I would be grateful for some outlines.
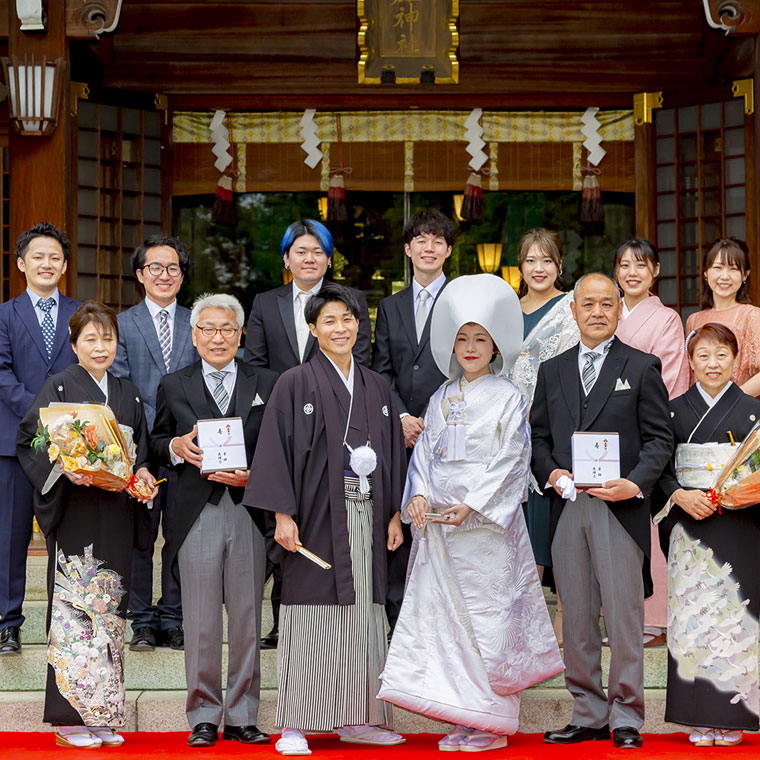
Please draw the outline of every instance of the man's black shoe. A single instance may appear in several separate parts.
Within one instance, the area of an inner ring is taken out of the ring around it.
[[[150,652],[154,651],[156,644],[156,635],[154,630],[148,627],[141,627],[133,631],[133,638],[129,646],[130,651],[146,652]]]
[[[196,725],[193,729],[187,741],[188,746],[195,747],[205,747],[215,745],[218,738],[218,726],[212,723],[204,722]]]
[[[161,646],[167,646],[174,650],[184,650],[184,634],[182,626],[178,626],[161,632]]]
[[[279,637],[278,627],[274,626],[268,634],[261,639],[260,649],[264,650],[277,649]]]
[[[6,655],[17,654],[21,652],[20,629],[18,626],[9,626],[0,631],[0,655]]]
[[[552,744],[565,744],[578,743],[586,741],[596,741],[609,740],[610,734],[608,725],[598,728],[581,727],[577,725],[569,724],[562,729],[557,731],[549,731],[544,734],[544,742]]]
[[[270,742],[270,736],[258,729],[256,725],[234,726],[229,726],[225,725],[223,733],[223,739],[228,740],[235,740],[247,744],[266,744]]]
[[[638,730],[632,727],[621,727],[613,730],[613,740],[615,748],[641,748],[643,744],[643,740]]]

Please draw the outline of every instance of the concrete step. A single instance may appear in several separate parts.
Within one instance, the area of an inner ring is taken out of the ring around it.
[[[186,689],[183,652],[164,648],[159,648],[151,653],[125,651],[126,688],[136,690],[181,690]],[[0,691],[32,691],[44,688],[46,673],[47,647],[43,644],[32,644],[23,646],[23,652],[19,655],[0,657]],[[667,668],[667,650],[663,647],[644,649],[645,688],[664,688],[666,684]],[[262,688],[276,688],[276,650],[261,651]],[[540,688],[564,690],[564,677],[559,675],[542,683]],[[608,648],[604,648],[602,655],[603,683],[607,685],[610,653]],[[223,648],[223,674],[227,673],[227,644]]]
[[[185,693],[181,691],[157,691],[127,690],[127,731],[189,731],[185,713]],[[562,726],[570,721],[573,700],[566,690],[535,688],[522,693],[519,731],[526,733],[535,733]],[[42,722],[44,692],[0,691],[0,731],[45,731],[51,728]],[[647,689],[646,694],[646,721],[642,730],[647,733],[664,733],[676,731],[679,727],[664,723],[665,689]],[[394,728],[402,733],[444,733],[449,726],[394,707]],[[261,695],[261,703],[257,725],[264,731],[278,733],[275,723],[276,690],[264,689]]]
[[[22,645],[46,643],[45,622],[47,602],[40,600],[26,601],[23,608],[23,613],[25,617],[25,621],[21,629]],[[270,602],[266,599],[262,606],[262,635],[266,635],[271,629],[273,622],[273,616]],[[224,641],[227,642],[227,616],[223,611]],[[127,633],[127,641],[131,640],[131,625]]]

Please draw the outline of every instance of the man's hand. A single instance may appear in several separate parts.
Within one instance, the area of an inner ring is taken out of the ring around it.
[[[147,498],[137,498],[139,502],[147,504],[154,500],[157,496],[159,491],[155,478],[146,467],[142,467],[135,472],[136,477],[145,482],[148,486],[152,488],[152,494]]]
[[[173,440],[171,445],[174,454],[189,463],[194,465],[200,469],[202,461],[201,456],[203,452],[194,442],[197,435],[197,425],[194,425],[192,430],[188,433]]]
[[[389,551],[394,551],[403,544],[403,535],[401,521],[399,512],[396,512],[391,519],[388,526],[388,538],[387,547]]]
[[[407,510],[412,523],[420,530],[424,527],[425,521],[425,515],[428,511],[428,502],[422,495],[415,495],[410,501]]]
[[[207,479],[210,481],[218,482],[230,487],[245,487],[247,484],[250,471],[248,470],[243,470],[237,469],[232,472],[216,472],[209,475]]]
[[[616,502],[631,499],[637,496],[641,491],[638,485],[624,478],[620,478],[605,482],[602,487],[588,488],[587,493],[602,500]]]
[[[459,504],[442,511],[442,515],[450,514],[454,517],[445,520],[431,519],[431,522],[448,524],[446,525],[458,526],[474,511],[473,509],[464,504]]]
[[[709,501],[705,493],[700,490],[692,490],[678,489],[671,495],[671,501],[680,507],[696,520],[701,520],[709,516],[717,509],[716,505]]]
[[[419,436],[422,432],[424,428],[424,423],[423,418],[410,415],[406,415],[401,420],[405,442],[407,448],[413,448]]]
[[[557,486],[557,482],[561,476],[565,476],[569,477],[572,481],[573,477],[572,473],[565,469],[559,469],[559,468],[552,471],[549,476],[548,481],[549,485],[553,487],[556,492],[562,497],[562,489]]]
[[[299,532],[296,524],[292,517],[283,513],[276,513],[276,527],[274,537],[276,542],[288,551],[293,552],[297,552],[299,547],[302,545],[299,539]]]

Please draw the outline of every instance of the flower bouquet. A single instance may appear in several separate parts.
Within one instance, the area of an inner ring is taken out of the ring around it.
[[[93,485],[104,490],[117,491],[125,490],[136,498],[149,498],[153,490],[146,483],[134,475],[133,468],[136,449],[130,428],[118,424],[112,411],[107,405],[95,404],[70,404],[54,403],[40,410],[40,428],[31,445],[39,452],[47,452],[50,461],[57,464],[43,492],[48,489],[63,472],[89,476]]]
[[[737,447],[735,454],[726,465],[716,482],[713,488],[708,491],[708,497],[716,506],[732,509],[736,509],[760,503],[760,422],[754,426],[741,445]]]

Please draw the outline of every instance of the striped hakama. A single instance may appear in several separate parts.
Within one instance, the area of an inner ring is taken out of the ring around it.
[[[278,650],[278,693],[276,725],[300,730],[328,731],[345,726],[368,724],[392,729],[391,705],[376,698],[387,652],[386,626],[383,605],[373,603],[372,576],[373,496],[359,493],[359,477],[346,475],[344,479],[350,553],[355,594],[355,605],[282,605],[280,613],[280,640]]]

